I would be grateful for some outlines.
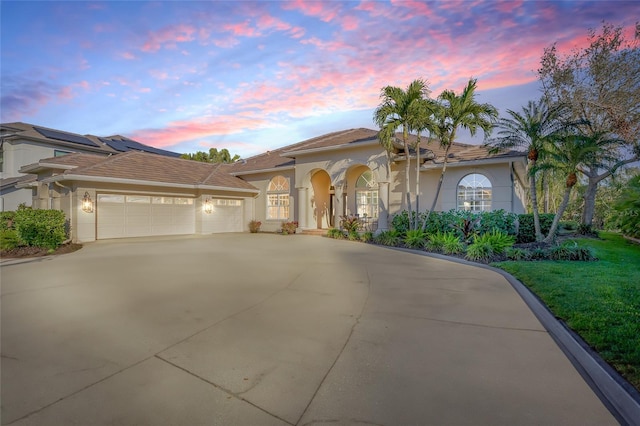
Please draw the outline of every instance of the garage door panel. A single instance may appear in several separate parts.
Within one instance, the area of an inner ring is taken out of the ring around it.
[[[244,209],[242,200],[222,199],[212,199],[213,207],[213,212],[207,217],[205,230],[212,233],[231,232],[242,232],[243,226]]]
[[[97,208],[97,239],[166,235],[189,234],[195,233],[195,204],[193,199],[153,196],[136,196],[116,194],[103,195],[99,194]]]

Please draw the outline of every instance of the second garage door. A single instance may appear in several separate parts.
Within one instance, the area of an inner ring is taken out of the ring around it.
[[[165,235],[191,234],[195,232],[195,203],[193,198],[137,195],[113,194],[97,194],[97,239]]]
[[[226,199],[214,198],[210,201],[213,205],[213,210],[211,214],[206,216],[203,222],[203,233],[238,232],[243,232],[243,200],[235,199]]]

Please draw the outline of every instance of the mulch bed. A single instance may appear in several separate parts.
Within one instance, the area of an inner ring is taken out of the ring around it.
[[[82,244],[73,243],[69,243],[59,246],[56,250],[52,251],[46,248],[34,247],[20,247],[13,249],[0,251],[0,258],[26,258],[65,254],[77,251],[82,248]]]

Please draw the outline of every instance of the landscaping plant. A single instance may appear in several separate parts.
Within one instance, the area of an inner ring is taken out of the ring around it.
[[[425,247],[426,239],[426,234],[420,229],[411,229],[406,232],[404,239],[404,243],[406,247],[416,249],[421,249]]]

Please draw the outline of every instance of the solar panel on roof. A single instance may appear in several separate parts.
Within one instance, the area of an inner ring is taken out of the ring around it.
[[[101,138],[99,139],[113,149],[120,152],[125,152],[129,150],[123,142],[119,140]]]
[[[135,150],[158,154],[160,155],[174,157],[179,157],[181,154],[156,148],[146,145],[140,143],[130,139],[125,139],[122,141],[126,147],[130,149]]]
[[[65,133],[53,130],[36,127],[34,128],[37,132],[48,138],[62,141],[84,145],[86,146],[99,147],[99,145],[87,138],[82,136],[68,133]]]

